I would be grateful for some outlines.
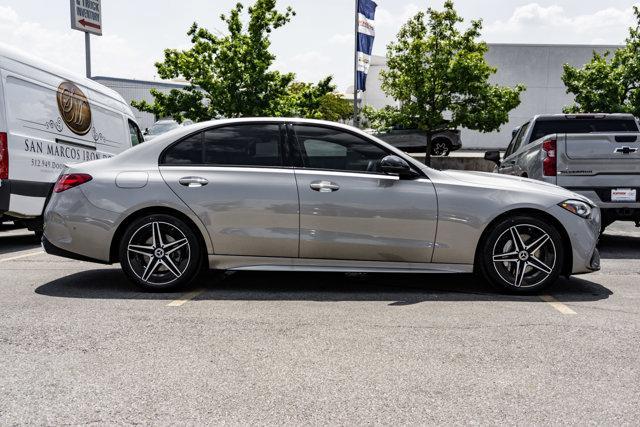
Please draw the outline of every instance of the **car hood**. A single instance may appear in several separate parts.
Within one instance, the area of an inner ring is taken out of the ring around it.
[[[552,184],[527,178],[499,174],[495,173],[468,171],[447,170],[442,172],[449,177],[457,180],[485,187],[513,191],[540,193],[544,193],[555,196],[564,200],[571,199],[583,201],[595,206],[595,204],[586,197],[563,188]]]

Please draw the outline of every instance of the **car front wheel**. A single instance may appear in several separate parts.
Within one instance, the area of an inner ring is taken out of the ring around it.
[[[163,290],[181,287],[190,283],[199,274],[201,259],[201,250],[199,242],[191,228],[181,220],[169,215],[159,214],[139,218],[129,225],[124,234],[120,244],[120,260],[121,266],[128,278],[138,285],[148,290]]]
[[[513,292],[530,292],[540,290],[554,283],[561,273],[564,259],[564,248],[560,234],[554,226],[535,217],[523,216],[503,219],[490,230],[482,246],[480,256],[480,269],[486,279],[493,284]]]

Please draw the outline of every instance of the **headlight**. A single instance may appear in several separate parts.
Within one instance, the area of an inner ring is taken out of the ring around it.
[[[559,206],[585,219],[590,217],[592,212],[592,207],[588,204],[584,202],[576,200],[568,200],[559,204]]]

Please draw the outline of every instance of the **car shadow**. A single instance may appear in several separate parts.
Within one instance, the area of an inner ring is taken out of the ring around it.
[[[0,255],[19,251],[38,248],[40,245],[40,241],[36,237],[34,233],[11,224],[2,224],[0,227]]]
[[[598,246],[600,253],[602,259],[640,259],[640,237],[631,235],[609,234],[605,234],[601,236]]]
[[[388,302],[392,306],[410,305],[430,301],[520,301],[524,302],[541,301],[537,295],[516,295],[498,292],[474,276],[467,274],[443,275],[413,274],[361,274],[315,273],[238,272],[222,274],[208,274],[198,282],[179,292],[143,292],[135,288],[119,269],[98,269],[76,273],[47,283],[34,290],[38,294],[54,297],[103,299],[174,300],[186,291],[197,289],[206,290],[195,299],[201,300],[258,301],[314,301],[331,302],[354,301],[375,301]],[[613,292],[600,284],[577,278],[566,279],[562,277],[550,292],[565,302],[580,301],[595,301],[608,298]]]

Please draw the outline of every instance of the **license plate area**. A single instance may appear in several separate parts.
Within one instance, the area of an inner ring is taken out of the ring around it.
[[[611,189],[611,202],[637,202],[637,189],[629,189],[621,188],[619,189]]]

